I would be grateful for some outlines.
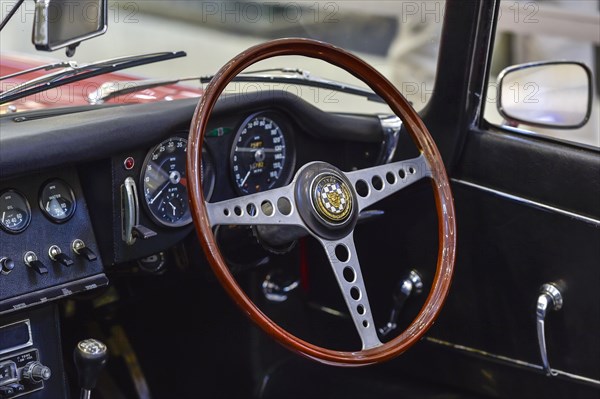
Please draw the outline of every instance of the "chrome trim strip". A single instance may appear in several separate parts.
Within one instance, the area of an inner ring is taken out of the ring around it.
[[[29,337],[29,339],[26,343],[18,345],[13,347],[2,349],[0,351],[0,355],[7,353],[25,348],[29,346],[33,345],[33,341],[32,336],[30,319],[27,319],[1,326],[0,325],[0,330],[1,330],[8,327],[23,323],[27,325]]]
[[[485,351],[457,344],[431,337],[425,337],[425,340],[431,343],[452,348],[457,350],[490,358],[496,360],[514,364],[520,366],[526,367],[544,373],[544,368],[540,365],[534,364],[524,361],[490,353]],[[586,383],[600,386],[600,380],[598,380],[578,375],[555,369],[554,370],[556,376],[560,376]]]
[[[454,178],[452,178],[451,182],[462,184],[472,188],[476,188],[489,193],[518,202],[548,211],[556,213],[591,224],[597,227],[600,227],[600,220],[578,214],[538,202],[514,195],[503,192],[487,187],[466,181]]]

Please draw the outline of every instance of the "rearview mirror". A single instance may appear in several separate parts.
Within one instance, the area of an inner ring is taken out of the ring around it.
[[[38,50],[51,51],[67,47],[67,55],[71,56],[80,42],[105,33],[107,29],[107,0],[36,0],[32,41]]]
[[[588,67],[584,64],[576,62],[564,62],[545,62],[524,64],[510,67],[503,70],[498,77],[498,98],[497,105],[499,113],[509,122],[515,122],[533,126],[563,129],[575,129],[584,126],[590,117],[592,102],[592,92],[591,73]]]

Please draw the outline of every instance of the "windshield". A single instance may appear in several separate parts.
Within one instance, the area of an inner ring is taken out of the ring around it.
[[[356,54],[371,64],[392,81],[418,110],[424,107],[432,93],[444,7],[444,1],[413,2],[396,0],[363,2],[353,1],[262,2],[244,1],[144,1],[127,2],[109,1],[107,34],[80,44],[73,59],[80,65],[111,58],[164,51],[186,51],[187,57],[148,65],[97,77],[89,85],[81,85],[75,90],[61,90],[51,93],[41,94],[15,102],[9,112],[41,107],[79,105],[85,104],[90,94],[105,82],[145,79],[171,79],[213,74],[236,54],[251,46],[271,39],[285,37],[306,37],[330,42]],[[68,60],[63,50],[50,53],[38,52],[31,43],[34,3],[26,1],[3,30],[0,39],[2,58],[0,64],[2,76],[44,64]],[[310,71],[311,75],[349,83],[352,79],[321,62],[310,60],[299,60],[292,58],[271,60],[260,68],[299,68]],[[201,94],[201,85],[196,80],[178,83],[191,89],[172,92],[169,96],[156,87],[134,95],[138,99],[157,100],[182,98]],[[35,74],[1,81],[3,91],[49,71],[42,71]],[[15,1],[1,0],[2,18],[6,15]]]

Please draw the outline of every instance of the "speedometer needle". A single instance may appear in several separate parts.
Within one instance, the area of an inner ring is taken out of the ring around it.
[[[244,186],[245,183],[249,177],[251,173],[251,171],[248,171],[246,175],[242,181],[239,186],[241,187]]]

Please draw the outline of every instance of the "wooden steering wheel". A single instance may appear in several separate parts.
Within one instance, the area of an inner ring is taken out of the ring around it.
[[[440,154],[422,120],[403,96],[388,80],[361,59],[332,45],[308,39],[279,39],[255,46],[245,51],[223,66],[208,85],[196,109],[191,126],[187,155],[187,171],[192,214],[199,238],[207,258],[219,281],[245,314],[266,332],[286,347],[307,357],[323,363],[341,366],[358,366],[383,362],[400,354],[417,342],[431,326],[438,315],[449,290],[455,262],[456,240],[455,210],[448,179]],[[238,74],[256,62],[272,57],[285,55],[298,55],[321,59],[345,70],[363,81],[384,100],[401,119],[421,154],[416,158],[350,172],[343,172],[331,165],[321,162],[311,162],[298,170],[292,182],[287,186],[215,203],[205,202],[201,182],[201,165],[202,147],[209,118],[217,100],[229,82]],[[362,342],[362,350],[350,352],[338,351],[316,346],[289,333],[264,314],[245,294],[232,275],[216,243],[212,228],[218,225],[282,225],[301,226],[321,243],[325,251],[350,314]],[[424,305],[415,319],[400,335],[386,343],[381,343],[377,335],[353,238],[353,231],[361,211],[388,196],[425,177],[431,178],[437,207],[439,234],[439,245],[437,267],[432,287]],[[365,192],[356,189],[358,183],[369,188]],[[383,184],[372,184],[374,178]]]

